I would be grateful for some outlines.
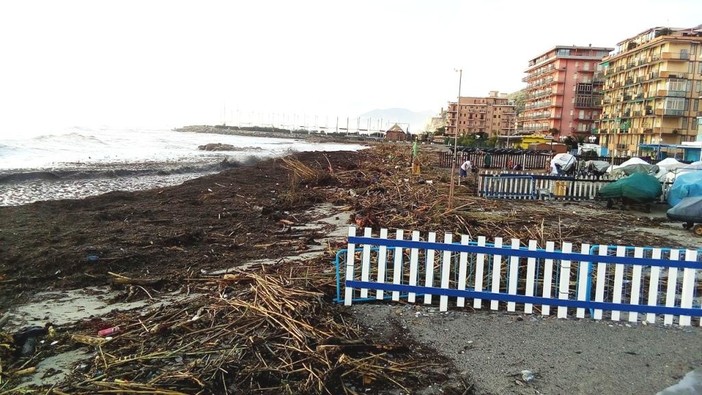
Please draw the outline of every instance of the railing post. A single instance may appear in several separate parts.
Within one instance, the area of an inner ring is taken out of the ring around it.
[[[355,247],[355,243],[349,243],[347,252],[346,275],[345,277],[346,281],[352,281],[354,278],[354,267]],[[346,285],[345,288],[345,295],[344,304],[349,307],[352,304],[353,292],[352,288]],[[349,227],[348,234],[349,238],[356,236],[356,227]]]

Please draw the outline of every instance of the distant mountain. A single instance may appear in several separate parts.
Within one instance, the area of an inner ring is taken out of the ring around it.
[[[370,118],[374,120],[383,119],[383,123],[389,123],[389,128],[395,123],[399,123],[401,127],[406,130],[409,123],[409,133],[418,133],[423,131],[430,118],[436,115],[433,111],[427,111],[417,112],[402,108],[391,108],[387,109],[376,109],[359,115],[362,118]]]

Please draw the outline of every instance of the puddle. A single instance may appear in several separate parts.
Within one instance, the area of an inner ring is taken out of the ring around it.
[[[289,262],[296,262],[315,258],[323,254],[330,241],[338,239],[346,239],[351,217],[351,211],[340,211],[339,208],[329,203],[324,203],[316,206],[304,213],[311,218],[306,224],[298,226],[291,226],[291,232],[299,231],[300,232],[319,231],[327,236],[314,240],[319,244],[308,244],[308,250],[281,258],[276,258],[272,259],[266,258],[250,261],[236,267],[211,272],[210,274],[219,275],[238,270],[244,270],[263,265],[271,265],[282,261]]]
[[[64,325],[92,317],[104,315],[115,310],[123,311],[146,307],[155,308],[175,301],[194,297],[194,295],[186,296],[180,292],[159,295],[158,299],[148,299],[131,302],[122,302],[114,303],[110,301],[121,293],[107,287],[90,287],[78,289],[37,293],[31,302],[16,307],[10,310],[10,319],[6,326],[7,331],[11,332],[20,328],[33,325],[42,326],[49,322],[57,326]]]

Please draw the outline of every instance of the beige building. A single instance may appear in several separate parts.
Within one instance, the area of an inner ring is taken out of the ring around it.
[[[448,115],[446,111],[442,107],[438,116],[431,117],[425,126],[425,130],[432,133],[438,131],[442,128],[446,128]]]
[[[697,117],[701,116],[699,103],[702,92],[702,25],[695,28],[681,29],[658,27],[650,29],[618,43],[616,50],[604,59],[602,63],[605,78],[603,107],[598,129],[600,145],[608,147],[609,153],[617,156],[646,155],[645,149],[657,144],[677,144],[697,140]]]
[[[515,125],[516,114],[515,107],[506,96],[505,94],[500,94],[496,91],[491,91],[488,97],[459,97],[460,103],[458,107],[455,102],[449,102],[448,106],[447,115],[446,134],[451,136],[455,135],[457,130],[459,136],[469,134],[486,133],[490,136],[509,135],[513,133]]]
[[[545,135],[556,129],[559,137],[574,136],[590,136],[595,126],[595,121],[599,118],[603,81],[595,75],[598,63],[614,48],[584,46],[557,46],[529,61],[528,67],[523,81],[527,83],[525,106],[518,120],[518,131]]]

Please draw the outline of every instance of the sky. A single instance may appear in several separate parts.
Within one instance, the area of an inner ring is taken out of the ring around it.
[[[143,128],[169,128],[192,124],[236,123],[235,118],[267,115],[272,118],[354,116],[374,109],[393,108],[438,112],[458,95],[459,75],[455,70],[462,69],[461,92],[462,96],[486,96],[489,91],[513,92],[525,87],[522,80],[529,61],[557,45],[587,45],[609,47],[654,26],[690,27],[702,24],[702,0],[631,0],[577,2],[541,0],[440,1],[386,0],[324,1],[252,0],[248,1],[108,0],[5,0],[0,3],[0,137],[11,135],[26,127],[101,126]]]

